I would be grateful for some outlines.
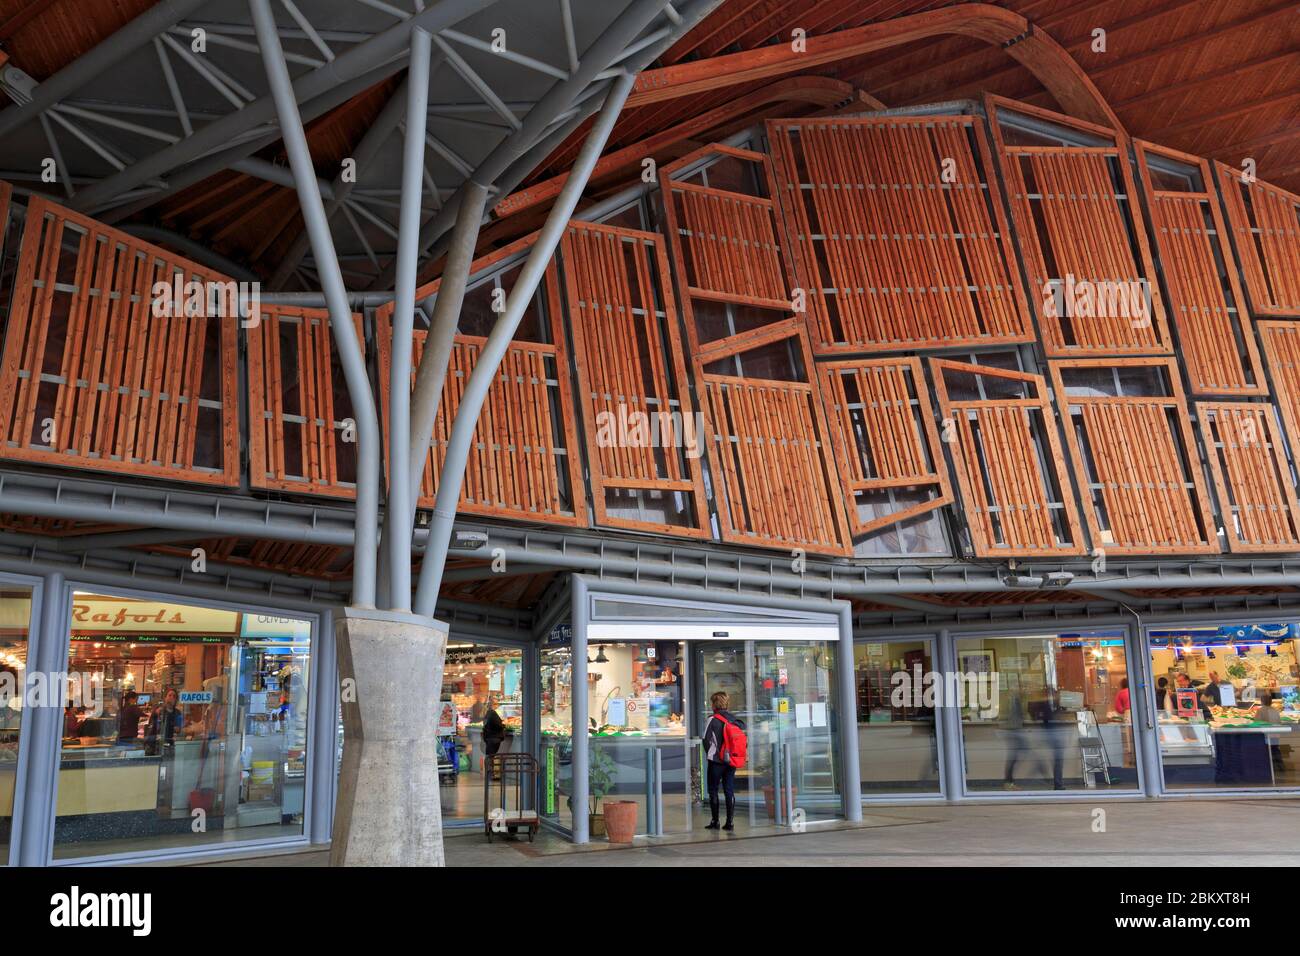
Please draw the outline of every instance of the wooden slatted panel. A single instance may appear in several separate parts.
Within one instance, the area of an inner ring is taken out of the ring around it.
[[[564,370],[554,345],[515,341],[506,351],[479,418],[465,474],[458,511],[566,525],[582,523],[574,509],[571,478],[567,470],[572,450],[561,424],[560,376]],[[433,436],[432,454],[426,462],[421,489],[421,506],[432,508],[436,494],[436,480],[444,464],[451,425],[486,338],[456,336]],[[415,363],[422,354],[425,335],[416,333]]]
[[[1248,183],[1241,171],[1216,162],[1220,183],[1242,268],[1255,313],[1259,315],[1300,315],[1300,196],[1257,179]]]
[[[702,439],[686,385],[686,374],[662,238],[654,234],[575,221],[567,227],[562,244],[569,318],[573,336],[596,520],[601,524],[696,537],[708,537],[708,514],[699,459]]]
[[[1295,485],[1276,422],[1274,406],[1267,404],[1201,402],[1197,404],[1198,417],[1222,512],[1223,526],[1231,551],[1300,551],[1300,504],[1297,500]]]
[[[499,366],[478,419],[465,470],[457,512],[576,527],[588,524],[568,376],[569,361],[561,318],[558,271],[552,261],[536,294],[543,299],[548,342],[512,340]],[[454,340],[421,483],[419,507],[433,508],[452,426],[486,337],[457,333]],[[532,246],[536,236],[529,236],[473,261],[470,268],[471,286],[496,273],[507,273],[518,268],[513,261]],[[391,323],[392,304],[376,309],[384,435],[388,436]],[[428,332],[418,326],[413,337],[412,386],[421,360]],[[417,290],[416,302],[435,302],[440,279]]]
[[[1089,354],[1169,354],[1173,349],[1145,230],[1135,205],[1137,192],[1127,155],[1114,141],[1100,146],[1007,145],[1001,122],[993,122],[994,133],[1034,304],[1039,316],[1045,350],[1050,357]],[[1004,111],[994,106],[990,115],[1000,118]],[[1059,117],[1063,125],[1074,125],[1065,117]]]
[[[1276,401],[1293,455],[1300,454],[1300,322],[1264,321],[1257,324]]]
[[[813,391],[809,384],[703,374],[705,399],[713,432],[713,450],[720,491],[719,509],[724,516],[724,539],[734,542],[803,549],[840,554],[845,550],[832,501],[840,493],[826,469],[818,434]]]
[[[1042,376],[945,360],[932,359],[935,387],[963,503],[958,513],[966,519],[975,555],[982,558],[1084,554],[1082,535],[1057,436],[1055,420]],[[952,400],[945,377],[947,373],[975,375],[1011,383],[1015,397]]]
[[[170,285],[174,277],[233,291],[232,280],[43,199],[33,198],[28,207],[14,298],[10,309],[0,380],[0,457],[42,463],[226,486],[238,485],[239,445],[237,394],[237,315],[207,317],[205,307],[189,312],[169,294],[154,298],[155,283]]]
[[[853,535],[866,534],[888,524],[912,518],[951,502],[952,498],[929,397],[918,358],[838,361],[821,365],[822,389],[832,427],[831,434],[846,498],[849,502],[848,519]],[[895,489],[917,490],[930,495],[926,501],[863,521],[854,502],[861,493],[886,492]]]
[[[1146,194],[1169,299],[1169,308],[1178,334],[1179,350],[1193,394],[1248,395],[1267,394],[1259,353],[1245,310],[1245,304],[1206,160],[1140,142],[1136,145],[1142,184]],[[1178,191],[1154,188],[1151,161],[1163,157],[1175,159],[1200,178],[1201,190]]]
[[[943,347],[1031,341],[1034,335],[1018,278],[1000,194],[987,175],[992,163],[983,131],[969,115],[915,118],[849,118],[768,121],[780,197],[789,235],[797,240],[811,276],[813,345],[820,352]]]
[[[355,496],[356,454],[354,414],[334,350],[328,310],[262,305],[260,322],[247,330],[248,368],[250,398],[249,423],[250,484],[255,487],[310,494],[344,497]],[[360,316],[354,316],[357,335],[364,348]]]
[[[688,267],[685,277],[688,295],[697,298],[712,298],[789,311],[790,299],[786,286],[775,229],[773,206],[770,199],[673,181],[668,188],[678,229],[687,252],[685,259]]]
[[[781,226],[773,204],[739,192],[711,188],[721,201],[745,205],[761,222],[751,234],[761,236],[762,255],[740,243],[711,246],[691,241],[693,233],[723,226],[682,219],[682,207],[673,197],[693,187],[678,180],[703,176],[772,195],[775,189],[771,163],[763,153],[710,144],[661,169],[665,187],[665,226],[672,260],[687,293],[682,303],[698,393],[702,394],[709,437],[708,445],[723,540],[770,547],[798,548],[842,555],[851,551],[851,540],[833,452],[804,319],[791,311],[793,302],[770,298],[773,290],[803,288],[801,262],[780,240]],[[729,334],[704,338],[701,317],[715,312],[719,303],[726,309]],[[702,289],[696,276],[724,277]],[[743,374],[746,366],[770,370],[765,376]],[[815,487],[834,490],[823,497],[808,496]],[[784,508],[797,501],[800,515],[785,515]],[[767,298],[748,294],[753,289],[764,290]],[[768,255],[769,243],[779,255]]]
[[[1212,553],[1220,550],[1208,506],[1209,498],[1202,474],[1176,364],[1170,359],[1053,361],[1051,371],[1058,402],[1068,423],[1066,432],[1080,489],[1091,505],[1084,510],[1094,544],[1114,554]],[[1163,371],[1167,395],[1122,397],[1067,395],[1062,373],[1070,369],[1109,369],[1131,370],[1144,368]]]

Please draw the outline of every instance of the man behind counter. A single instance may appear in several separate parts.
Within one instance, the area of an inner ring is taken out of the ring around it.
[[[121,743],[133,742],[138,738],[140,721],[143,714],[143,710],[138,703],[138,695],[136,691],[129,690],[124,693],[119,715],[117,740]]]

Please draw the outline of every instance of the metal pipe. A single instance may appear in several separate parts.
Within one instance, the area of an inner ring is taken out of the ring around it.
[[[419,490],[436,420],[479,231],[488,195],[484,187],[471,180],[462,198],[447,260],[430,317],[430,328],[418,368],[412,398],[412,414],[410,426],[410,487],[413,491],[410,506],[413,514],[419,497]]]
[[[121,225],[121,230],[143,240],[169,246],[189,258],[237,280],[248,282],[258,282],[258,276],[243,266],[185,235],[163,227],[137,223]]]
[[[352,604],[362,608],[374,606],[378,527],[379,462],[382,455],[382,443],[374,399],[360,345],[356,336],[346,291],[323,206],[294,91],[283,55],[269,0],[249,0],[285,146],[297,184],[300,205],[329,307],[330,322],[357,422],[357,481]]]
[[[527,114],[516,131],[497,145],[479,165],[473,180],[484,185],[492,184],[517,159],[543,137],[554,119],[568,109],[577,96],[653,21],[668,0],[635,0],[600,36],[584,54],[578,68],[564,81],[557,81]],[[421,232],[419,247],[422,255],[452,226],[457,207],[450,204],[426,223]],[[393,271],[390,267],[377,278],[375,286],[385,286],[393,280]],[[715,0],[705,0],[711,7]]]
[[[393,94],[357,144],[352,156],[357,174],[373,160],[399,123],[406,98],[406,89],[408,81],[404,80],[402,86]],[[310,243],[310,236],[304,232],[298,232],[293,244],[273,273],[269,283],[274,290],[281,288],[307,253]],[[356,185],[356,176],[345,179],[341,170],[332,183],[333,197],[326,209],[327,218],[332,219]],[[263,293],[263,300],[267,300],[267,293]]]
[[[335,60],[312,71],[295,82],[291,80],[281,52],[280,68],[289,84],[296,116],[298,104],[320,96],[336,86],[376,69],[389,77],[403,66],[398,56],[406,50],[411,31],[417,27],[436,32],[490,6],[496,0],[440,0],[419,13],[338,56]],[[89,210],[146,181],[199,158],[209,151],[231,141],[235,136],[262,123],[273,120],[281,110],[272,96],[265,96],[201,128],[180,142],[156,152],[130,167],[80,192],[75,203],[79,210]],[[281,50],[279,37],[272,28],[270,40]],[[260,44],[265,60],[266,46]]]
[[[452,429],[439,481],[432,521],[420,573],[415,609],[417,613],[432,614],[441,581],[467,460],[480,412],[509,344],[560,241],[565,228],[636,78],[629,73],[621,75],[611,87],[597,120],[582,147],[567,180],[533,246],[508,297],[505,308],[481,350],[462,397]]]
[[[407,88],[405,135],[401,179],[396,295],[391,324],[389,426],[389,486],[385,516],[384,543],[388,558],[386,583],[390,610],[411,611],[411,542],[414,525],[414,495],[410,478],[412,449],[405,437],[410,433],[411,383],[418,231],[421,223],[422,180],[432,37],[419,28],[412,31]]]
[[[205,150],[199,159],[174,172],[167,180],[168,191],[127,205],[114,205],[111,212],[98,212],[95,217],[108,224],[113,224],[155,203],[164,196],[170,196],[215,174],[225,171],[235,163],[279,141],[281,132],[273,127],[258,134],[255,130],[268,124],[255,124],[250,137],[248,132],[236,135],[225,146]],[[338,86],[302,105],[300,113],[306,123],[317,118],[388,78],[394,70],[404,67],[405,59],[404,55],[394,64],[389,63]]]
[[[154,5],[36,87],[29,102],[11,106],[0,113],[0,139],[12,132],[112,68],[135,51],[202,6],[208,0],[164,0]]]

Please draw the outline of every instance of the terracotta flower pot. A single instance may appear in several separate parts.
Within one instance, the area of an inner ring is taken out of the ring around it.
[[[609,842],[613,843],[632,844],[636,829],[638,806],[634,801],[617,800],[611,801],[606,800],[602,808]]]
[[[771,785],[762,786],[762,791],[767,815],[769,819],[775,820],[776,812],[776,799],[775,788]],[[794,798],[797,797],[798,791],[797,785],[792,788]]]

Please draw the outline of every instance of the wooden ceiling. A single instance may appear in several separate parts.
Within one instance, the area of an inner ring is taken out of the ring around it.
[[[1295,0],[1003,0],[999,5],[1021,15],[1052,36],[1084,69],[1133,135],[1236,165],[1251,156],[1262,179],[1300,192],[1300,53]],[[808,72],[845,81],[893,107],[993,92],[1046,106],[1056,106],[1036,78],[1001,49],[979,40],[943,37],[820,66]],[[136,216],[181,231],[267,276],[300,227],[293,192],[232,173],[221,173]],[[957,4],[947,0],[728,0],[666,54],[659,65],[681,64],[788,42],[795,27],[813,36]],[[149,7],[149,0],[0,0],[0,50],[38,80],[46,78]],[[626,110],[616,127],[610,149],[632,145],[768,85],[759,80]],[[320,171],[332,170],[358,140],[395,85],[391,80],[320,119],[309,129]],[[564,171],[576,152],[581,130],[529,179],[536,182]],[[761,104],[747,118],[805,113],[819,107],[792,99]],[[1093,30],[1106,30],[1106,52],[1093,51]],[[497,232],[488,241],[504,241],[511,237]],[[277,147],[261,154],[276,162]]]
[[[1020,14],[1053,37],[1084,69],[1133,135],[1236,165],[1247,155],[1256,159],[1259,177],[1294,191],[1300,188],[1300,55],[1297,49],[1298,14],[1294,0],[1091,0],[1006,0],[998,5]],[[812,73],[839,78],[894,107],[965,97],[990,92],[1049,107],[1056,106],[1039,81],[1003,51],[977,39],[947,38],[919,42],[817,68]],[[795,28],[805,29],[810,36],[958,4],[921,0],[728,0],[662,58],[665,66],[788,42]],[[615,130],[611,146],[626,146],[755,90],[761,82],[627,110]],[[562,171],[581,142],[575,135],[532,178],[542,179]],[[1106,30],[1106,52],[1093,52],[1093,30]]]

